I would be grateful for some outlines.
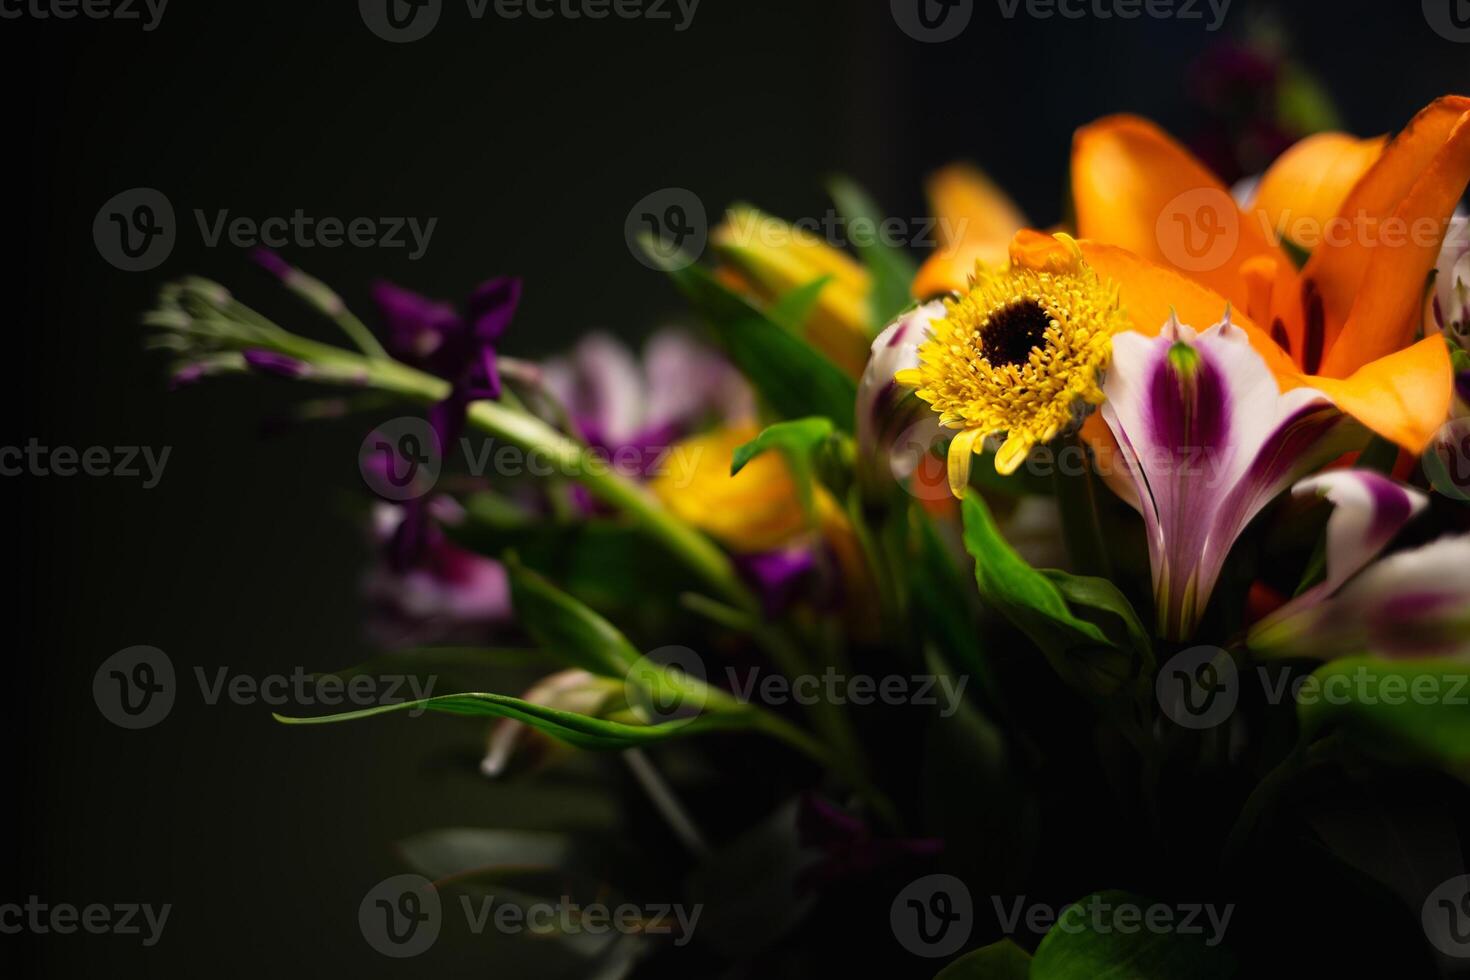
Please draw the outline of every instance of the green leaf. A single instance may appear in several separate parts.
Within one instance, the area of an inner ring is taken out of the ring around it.
[[[809,520],[814,517],[813,476],[814,456],[833,436],[833,422],[826,417],[812,417],[777,423],[767,427],[754,439],[738,447],[733,454],[731,476],[737,475],[752,459],[773,448],[781,451],[786,458],[801,499],[803,509]]]
[[[1129,659],[1097,625],[1073,615],[1060,588],[1053,581],[1027,564],[1003,538],[982,498],[974,492],[967,493],[963,503],[965,545],[976,562],[976,581],[982,598],[1038,645],[1060,676],[1079,689],[1105,695],[1118,689],[1129,673]]]
[[[1132,604],[1112,582],[1102,578],[1072,575],[1055,569],[1042,572],[1060,591],[1071,607],[1080,607],[1100,613],[1103,620],[1100,624],[1117,646],[1126,645],[1137,653],[1145,670],[1151,674],[1154,661],[1152,636],[1137,614]]]
[[[881,328],[911,304],[910,288],[917,273],[916,266],[902,248],[886,241],[882,232],[884,217],[868,194],[852,180],[838,176],[829,182],[828,189],[849,230],[849,237],[870,272],[872,287],[870,301],[873,328]]]
[[[1329,728],[1339,728],[1356,743],[1373,754],[1400,762],[1432,764],[1460,772],[1470,763],[1470,665],[1457,660],[1383,660],[1363,657],[1337,660],[1318,668],[1295,694],[1303,740],[1311,740]]]
[[[826,417],[810,417],[773,424],[767,427],[754,439],[735,449],[730,475],[736,475],[752,459],[771,449],[778,449],[792,457],[800,456],[808,459],[833,435],[833,422]]]
[[[935,980],[1027,980],[1031,965],[1031,956],[1009,939],[1004,939],[993,944],[971,952],[954,961],[936,975]]]
[[[543,649],[570,665],[598,675],[623,679],[640,659],[641,654],[614,626],[585,605],[512,559],[508,562],[513,604],[518,621]]]
[[[1107,891],[1093,894],[1068,907],[1042,941],[1031,963],[1031,980],[1204,980],[1237,976],[1234,958],[1223,946],[1208,946],[1210,923],[1198,923],[1205,933],[1202,937],[1169,930],[1150,929],[1143,918],[1154,902],[1122,891]],[[1127,921],[1117,918],[1120,907],[1129,909]]]
[[[695,307],[708,319],[722,348],[775,413],[786,420],[815,415],[829,417],[843,432],[853,432],[856,382],[802,339],[718,281],[709,271],[682,258],[671,260],[660,256],[656,243],[646,237],[639,239],[652,260],[666,270]]]
[[[785,327],[799,337],[803,337],[806,321],[815,310],[822,291],[834,278],[829,275],[824,275],[805,284],[791,289],[776,299],[767,309],[766,313],[772,320]]]
[[[752,729],[758,727],[756,710],[733,702],[724,709],[650,725],[639,725],[597,718],[531,703],[518,698],[490,693],[461,693],[314,717],[293,717],[274,715],[277,721],[293,725],[333,724],[397,712],[436,712],[468,716],[506,718],[519,721],[579,748],[598,750],[620,750],[663,741],[672,737],[692,735],[717,730]]]

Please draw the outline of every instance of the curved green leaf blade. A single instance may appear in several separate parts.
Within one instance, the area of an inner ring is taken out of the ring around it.
[[[1188,934],[1149,926],[1145,917],[1155,903],[1124,891],[1097,892],[1068,907],[1043,939],[1033,959],[1029,976],[1034,980],[1221,980],[1237,976],[1234,957],[1221,945],[1208,920],[1195,923],[1201,934]],[[1129,910],[1126,922],[1123,909]]]
[[[1131,657],[1117,647],[1097,625],[1073,615],[1060,588],[1052,580],[1026,563],[1002,537],[985,502],[977,493],[968,492],[963,503],[965,547],[976,560],[976,580],[982,599],[1018,628],[1041,649],[1060,676],[1079,689],[1105,694],[1116,691],[1129,674]]]
[[[571,596],[557,588],[540,575],[512,560],[508,563],[513,605],[519,621],[543,649],[570,665],[603,676],[623,679],[640,659],[641,654],[611,623]]]
[[[462,693],[369,708],[317,717],[293,717],[274,715],[277,721],[293,725],[333,724],[402,711],[417,713],[428,711],[469,716],[508,718],[528,725],[579,748],[599,750],[624,749],[659,742],[669,738],[720,730],[751,729],[760,727],[758,713],[753,709],[733,703],[721,710],[649,725],[637,725],[597,718],[535,704],[518,698],[490,693]]]
[[[1296,692],[1297,710],[1303,739],[1310,740],[1334,726],[1375,755],[1405,762],[1431,764],[1462,772],[1470,765],[1470,663],[1447,659],[1392,661],[1361,657],[1338,660],[1319,667]]]
[[[934,980],[1027,980],[1031,966],[1031,957],[1011,940],[1004,939],[993,944],[967,954],[950,964],[936,976]]]

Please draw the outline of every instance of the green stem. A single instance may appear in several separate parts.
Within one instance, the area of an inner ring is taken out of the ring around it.
[[[1066,474],[1059,465],[1054,472],[1057,502],[1062,518],[1064,537],[1077,574],[1110,578],[1110,564],[1102,531],[1095,484],[1089,467],[1085,465],[1081,474]],[[1088,460],[1086,447],[1077,434],[1058,439],[1056,458],[1074,457]]]
[[[710,539],[669,513],[646,488],[617,473],[603,460],[540,419],[490,400],[471,403],[466,416],[473,426],[522,449],[539,453],[566,475],[578,481],[600,500],[632,518],[646,531],[679,556],[727,601],[748,612],[759,608],[757,599],[740,579],[728,557]],[[364,385],[430,403],[446,398],[451,388],[446,381],[393,360],[371,358],[280,331],[267,341],[279,351],[344,376],[356,377]]]

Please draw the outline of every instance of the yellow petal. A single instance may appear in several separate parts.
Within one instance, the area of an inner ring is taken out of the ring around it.
[[[822,289],[805,327],[806,338],[820,351],[856,378],[866,364],[871,339],[869,298],[871,278],[862,266],[812,233],[750,208],[735,208],[711,237],[716,251],[751,283],[758,298],[768,302],[827,275],[832,280]]]
[[[962,499],[969,482],[970,470],[976,443],[982,436],[980,429],[966,429],[959,432],[951,442],[948,452],[948,478],[951,491],[956,498]]]
[[[1009,475],[1013,473],[1024,463],[1034,443],[1030,438],[1015,434],[1011,434],[1005,441],[997,452],[995,459],[995,470],[1002,475]]]

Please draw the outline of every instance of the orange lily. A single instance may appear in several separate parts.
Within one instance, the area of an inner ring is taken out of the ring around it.
[[[1227,304],[1285,390],[1306,386],[1319,390],[1370,429],[1415,454],[1423,451],[1449,412],[1453,374],[1446,345],[1438,336],[1417,341],[1426,280],[1436,261],[1447,224],[1470,179],[1470,98],[1450,96],[1428,105],[1392,142],[1360,141],[1339,134],[1309,138],[1282,157],[1263,178],[1255,208],[1239,208],[1223,184],[1185,149],[1152,123],[1130,115],[1105,118],[1078,131],[1074,142],[1072,182],[1082,255],[1099,273],[1117,283],[1134,330],[1155,336],[1175,309],[1183,322],[1204,326],[1218,321]],[[1292,225],[1292,218],[1315,222],[1325,233],[1300,271],[1274,238],[1273,228]],[[1042,267],[1060,248],[1050,236],[1022,231],[1011,244],[1011,261]],[[934,262],[923,289],[966,289],[968,275]]]
[[[939,223],[940,247],[925,261],[911,289],[915,298],[926,299],[954,288],[962,288],[978,261],[988,265],[1004,265],[1007,259],[1007,249],[1013,235],[1028,224],[1024,215],[1009,197],[980,170],[968,164],[951,164],[932,175],[926,182],[926,194]]]

